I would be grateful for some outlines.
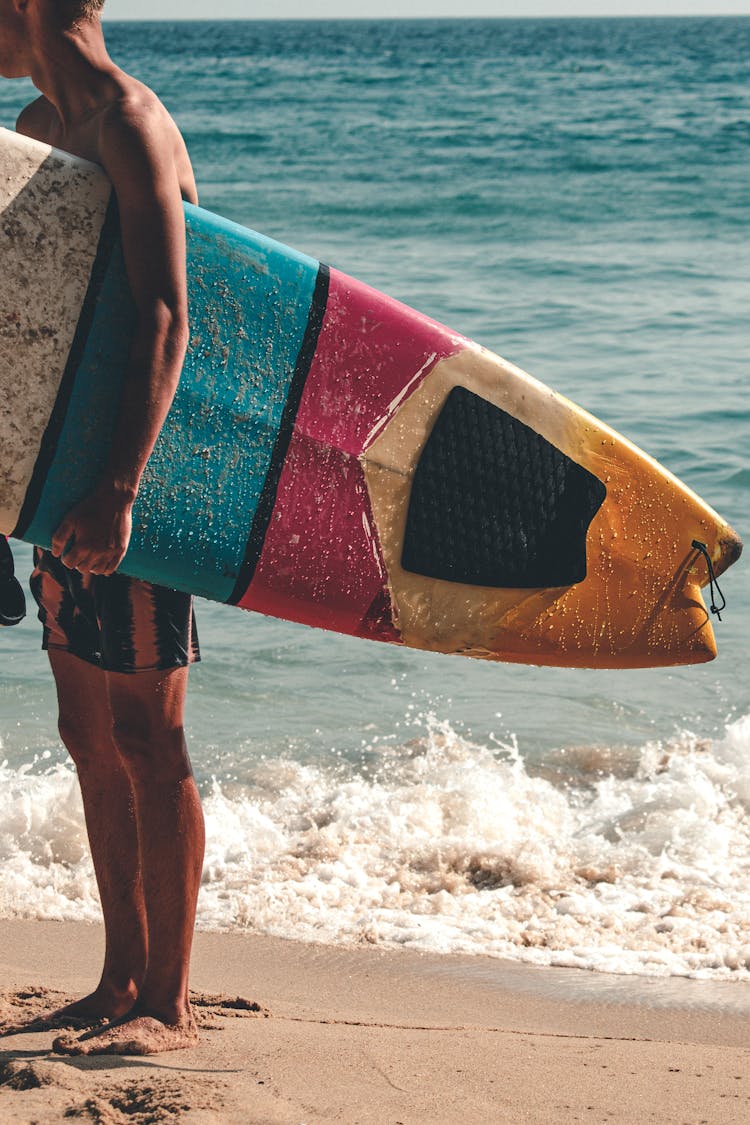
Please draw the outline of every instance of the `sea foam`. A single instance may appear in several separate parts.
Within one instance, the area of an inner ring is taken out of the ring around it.
[[[382,943],[430,951],[492,954],[536,963],[626,973],[750,980],[750,766],[750,715],[732,722],[719,740],[698,739],[687,731],[668,742],[650,742],[638,748],[569,747],[547,757],[542,765],[529,767],[514,742],[480,746],[429,714],[416,719],[412,738],[396,746],[369,746],[366,765],[313,765],[286,758],[264,758],[251,764],[242,783],[213,780],[203,793],[208,842],[197,918],[200,928],[243,930],[329,943]],[[38,761],[18,770],[0,766],[0,913],[4,916],[94,920],[100,916],[75,776],[69,768]]]

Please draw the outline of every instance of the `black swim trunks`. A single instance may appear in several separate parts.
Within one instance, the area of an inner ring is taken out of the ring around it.
[[[39,618],[43,626],[42,648],[69,652],[105,671],[132,673],[151,670],[167,670],[188,665],[201,660],[191,596],[116,573],[108,576],[84,574],[66,567],[48,551],[34,548],[35,568],[30,580],[31,591],[39,607]]]

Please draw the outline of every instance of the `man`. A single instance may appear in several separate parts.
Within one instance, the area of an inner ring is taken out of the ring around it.
[[[0,74],[9,78],[29,76],[42,95],[21,112],[17,131],[103,165],[116,191],[127,271],[137,309],[137,327],[110,457],[95,490],[69,512],[54,534],[51,552],[36,551],[32,584],[57,689],[60,733],[77,768],[105,924],[105,955],[101,978],[94,992],[43,1020],[46,1027],[90,1027],[82,1037],[69,1033],[54,1042],[55,1050],[65,1053],[150,1053],[189,1046],[198,1039],[188,999],[188,968],[204,845],[203,818],[183,735],[183,711],[189,663],[199,658],[190,598],[115,574],[129,543],[132,509],[142,473],[177,387],[188,337],[183,199],[196,202],[196,189],[189,158],[178,129],[154,93],[116,66],[107,53],[99,17],[104,0],[0,0]]]

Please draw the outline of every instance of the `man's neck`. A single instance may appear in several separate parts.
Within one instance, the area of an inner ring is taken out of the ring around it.
[[[119,71],[108,55],[99,23],[93,23],[82,28],[58,33],[45,39],[38,47],[31,68],[31,77],[34,84],[53,106],[58,114],[64,132],[83,123],[117,95],[120,88],[117,79]]]

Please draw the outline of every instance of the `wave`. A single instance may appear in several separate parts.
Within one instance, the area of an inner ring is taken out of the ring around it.
[[[370,745],[360,764],[312,765],[286,758],[262,759],[253,764],[242,783],[213,778],[203,795],[208,837],[197,924],[204,929],[237,929],[328,943],[371,943],[441,952],[482,953],[537,963],[621,973],[750,980],[750,890],[745,877],[750,856],[750,715],[733,721],[719,740],[699,739],[686,731],[669,742],[654,741],[638,747],[571,746],[545,758],[543,765],[528,766],[514,742],[478,745],[428,714],[414,738],[397,746]],[[75,775],[64,765],[47,766],[43,758],[19,770],[0,765],[0,853],[4,874],[0,890],[2,916],[93,920],[100,916]]]

